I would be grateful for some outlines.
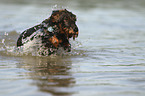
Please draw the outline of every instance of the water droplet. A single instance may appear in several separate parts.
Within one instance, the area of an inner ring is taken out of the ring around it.
[[[2,43],[4,44],[5,40],[6,39],[2,39]]]
[[[8,36],[8,33],[6,31],[4,35],[7,36]]]
[[[56,3],[53,7],[52,5],[52,10],[56,10],[58,7],[58,5]]]

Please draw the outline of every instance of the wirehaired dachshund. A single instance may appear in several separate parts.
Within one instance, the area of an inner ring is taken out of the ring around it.
[[[71,44],[69,43],[69,39],[72,38],[75,40],[76,37],[78,37],[78,28],[76,24],[76,15],[75,15],[71,12],[65,9],[61,10],[54,10],[49,18],[44,20],[43,22],[38,25],[35,26],[26,30],[22,33],[20,35],[17,41],[17,47],[25,46],[25,45],[34,40],[37,41],[38,41],[37,43],[35,42],[36,45],[39,42],[39,51],[41,49],[45,49],[46,52],[47,50],[47,54],[50,55],[56,52],[60,47],[69,52],[71,51]],[[41,55],[45,55],[42,51]]]

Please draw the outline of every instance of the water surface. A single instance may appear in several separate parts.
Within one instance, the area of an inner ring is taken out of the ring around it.
[[[3,96],[55,96],[59,95],[64,96],[145,96],[145,28],[145,1],[143,0],[75,0],[63,0],[59,1],[55,0],[11,0],[0,0],[0,14],[1,12],[0,21],[0,75],[0,95]],[[34,53],[33,54],[22,52],[18,52],[15,47],[16,41],[20,33],[26,29],[39,23],[50,16],[52,9],[61,9],[62,7],[66,8],[76,14],[78,18],[77,24],[79,27],[80,32],[77,40],[72,42],[72,52],[64,54],[50,56],[46,57],[42,57],[38,56]]]

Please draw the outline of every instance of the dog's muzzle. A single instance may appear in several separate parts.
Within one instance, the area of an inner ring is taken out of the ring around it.
[[[73,28],[71,27],[70,27],[67,34],[68,38],[68,39],[72,37],[73,37],[74,41],[76,37],[77,39],[78,35],[78,27],[77,26]]]
[[[78,35],[78,27],[76,26],[73,30],[74,32],[73,37],[74,41],[76,37],[77,39]]]

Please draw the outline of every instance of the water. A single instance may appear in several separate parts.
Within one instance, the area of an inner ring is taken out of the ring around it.
[[[143,0],[75,0],[63,0],[59,1],[55,0],[13,0],[0,0],[0,22],[0,76],[0,96],[59,96],[57,95],[64,96],[145,96],[145,28],[145,1]],[[77,40],[72,42],[73,47],[71,52],[66,54],[54,55],[46,57],[37,56],[36,54],[25,54],[25,52],[17,52],[15,47],[16,41],[20,33],[24,30],[39,23],[46,18],[50,16],[52,9],[62,8],[60,7],[66,8],[76,14],[78,18],[77,24],[79,27],[80,32]]]

